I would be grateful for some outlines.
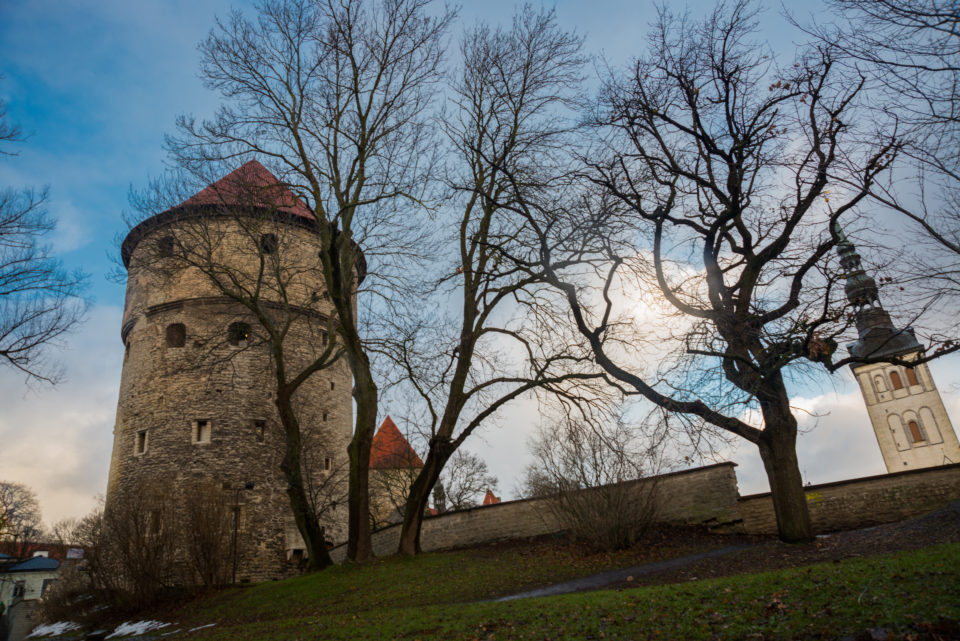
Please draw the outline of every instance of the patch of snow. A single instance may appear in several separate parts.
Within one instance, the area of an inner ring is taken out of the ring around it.
[[[127,636],[142,635],[149,631],[163,628],[172,624],[158,621],[148,620],[143,621],[131,622],[125,622],[121,624],[109,635],[104,638],[109,639],[114,637]]]
[[[213,627],[218,624],[214,623],[203,625],[196,627],[192,628],[187,632],[192,632],[203,629]]]
[[[33,638],[47,636],[57,636],[71,630],[77,629],[81,626],[72,622],[56,622],[56,623],[37,626],[28,636],[27,638]]]

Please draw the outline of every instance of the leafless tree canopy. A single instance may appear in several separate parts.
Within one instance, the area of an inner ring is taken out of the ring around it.
[[[939,296],[943,315],[938,317],[939,347],[946,339],[952,341],[945,349],[955,349],[959,330],[951,318],[960,294],[960,116],[960,19],[956,3],[948,0],[922,0],[914,2],[903,0],[831,0],[827,4],[836,19],[833,24],[800,25],[820,41],[842,52],[848,62],[872,77],[871,119],[896,128],[905,148],[900,170],[904,177],[898,184],[877,194],[879,202],[913,221],[917,231],[910,246],[915,250],[899,265],[895,279],[908,281],[907,293]]]
[[[458,450],[448,461],[438,483],[438,487],[442,487],[446,510],[461,510],[479,506],[487,490],[496,491],[498,486],[498,479],[490,473],[486,462],[477,455],[463,450]]]
[[[520,205],[538,234],[540,263],[563,300],[560,308],[543,308],[570,319],[587,342],[599,366],[628,393],[641,395],[667,410],[719,428],[756,444],[766,464],[782,538],[808,541],[812,536],[795,453],[796,421],[791,412],[787,382],[791,365],[822,363],[835,370],[845,360],[833,358],[837,339],[852,328],[833,250],[840,238],[833,222],[852,219],[878,180],[884,176],[899,149],[896,139],[870,136],[858,126],[857,114],[864,77],[847,74],[827,48],[811,48],[784,66],[757,40],[755,14],[746,2],[722,5],[701,22],[662,10],[649,38],[649,51],[626,72],[610,72],[594,119],[597,139],[577,188],[554,198],[559,206],[532,201]],[[624,306],[641,297],[663,317],[653,322],[667,337],[624,317]],[[646,358],[661,360],[658,369],[638,365],[637,346],[647,343]],[[671,361],[657,344],[664,341],[681,346]]]
[[[81,272],[68,272],[52,254],[45,238],[55,229],[55,222],[46,210],[47,191],[0,186],[0,360],[25,374],[28,379],[53,383],[61,379],[62,373],[55,360],[50,357],[50,350],[60,345],[65,335],[79,323],[85,313],[86,303],[81,297],[86,277]],[[8,121],[5,105],[0,101],[0,155],[15,155],[8,144],[21,140],[19,128]]]
[[[621,421],[594,423],[573,415],[567,415],[557,421],[543,426],[529,445],[534,460],[524,471],[523,494],[528,497],[546,499],[546,509],[577,539],[603,550],[613,550],[631,546],[654,520],[656,513],[655,482],[652,478],[661,471],[663,451],[658,440],[650,440]],[[645,484],[630,483],[643,478],[651,479]]]
[[[524,219],[515,212],[516,202],[542,192],[566,171],[564,148],[574,143],[571,107],[575,105],[583,72],[582,38],[559,27],[553,12],[525,6],[518,11],[510,28],[492,28],[482,24],[467,33],[461,46],[462,66],[450,80],[450,101],[442,125],[450,146],[444,176],[450,198],[442,211],[437,239],[440,259],[428,292],[437,309],[448,310],[451,297],[458,301],[449,314],[425,314],[422,305],[415,320],[401,319],[391,329],[395,339],[383,342],[383,350],[407,377],[403,388],[416,395],[418,423],[427,434],[429,448],[423,469],[411,489],[400,544],[402,554],[418,553],[421,520],[432,490],[451,455],[481,425],[512,400],[535,390],[574,395],[571,389],[591,378],[584,353],[577,346],[557,340],[546,326],[536,326],[534,317],[523,319],[524,307],[536,304],[534,291],[543,278],[505,261],[507,255],[520,251],[517,239],[526,235]]]
[[[33,490],[21,483],[2,481],[0,485],[0,540],[10,541],[20,552],[14,556],[24,556],[26,543],[36,541],[42,532],[41,515],[38,501]]]

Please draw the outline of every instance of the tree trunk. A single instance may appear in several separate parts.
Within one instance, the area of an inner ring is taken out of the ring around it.
[[[325,569],[333,563],[326,546],[324,531],[321,527],[305,490],[302,472],[302,444],[298,421],[292,409],[291,399],[288,394],[278,393],[276,403],[285,434],[286,448],[281,467],[288,485],[287,491],[297,527],[304,540],[308,559],[307,572]]]
[[[777,412],[764,411],[765,427],[757,444],[762,458],[770,486],[777,525],[779,539],[789,543],[812,542],[814,535],[796,453],[796,420],[788,410]]]
[[[450,453],[443,454],[440,447],[435,445],[436,439],[432,442],[424,466],[413,483],[406,503],[398,550],[399,554],[412,556],[421,553],[420,537],[424,512],[427,508],[430,496],[449,457]]]
[[[348,448],[348,454],[350,462],[349,481],[349,503],[347,558],[355,562],[364,562],[373,557],[370,523],[369,494],[369,462],[373,437],[376,427],[378,392],[364,355],[360,358],[367,367],[353,367],[354,383],[354,398],[356,402],[357,412],[354,436]],[[351,365],[355,365],[355,358],[350,358]]]

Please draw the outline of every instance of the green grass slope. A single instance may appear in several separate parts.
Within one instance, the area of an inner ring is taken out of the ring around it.
[[[216,622],[215,626],[182,635],[194,639],[551,639],[836,639],[841,638],[948,639],[960,636],[960,543],[878,557],[853,559],[784,570],[668,585],[506,602],[477,602],[489,598],[598,571],[617,563],[616,557],[575,563],[570,558],[519,551],[505,554],[470,551],[430,554],[414,559],[391,558],[366,566],[347,566],[304,577],[225,592],[192,602],[164,615],[182,630]]]

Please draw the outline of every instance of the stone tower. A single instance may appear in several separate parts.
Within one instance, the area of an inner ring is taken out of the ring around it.
[[[888,473],[960,462],[960,445],[928,367],[924,364],[908,367],[886,363],[852,364],[852,369],[861,389]],[[853,304],[859,340],[846,346],[852,356],[860,358],[897,358],[910,361],[922,356],[924,348],[917,340],[912,329],[896,329],[880,303],[876,281],[864,271],[855,248],[838,229],[841,240],[838,250],[846,277],[845,291],[848,299]]]
[[[327,345],[332,311],[319,268],[316,221],[310,210],[260,164],[253,160],[177,206],[134,226],[122,244],[121,253],[128,277],[121,337],[125,348],[106,507],[131,506],[158,532],[172,522],[181,533],[209,531],[207,544],[220,556],[219,580],[254,581],[276,578],[295,572],[304,555],[304,544],[294,523],[281,465],[286,442],[276,409],[272,343],[251,309],[234,299],[206,270],[218,270],[217,276],[249,291],[259,286],[258,309],[287,327],[282,343],[291,370],[313,360]],[[345,539],[346,505],[335,505],[346,487],[334,475],[346,475],[346,448],[352,432],[352,378],[344,361],[312,375],[293,397],[301,429],[308,490],[327,508],[321,518],[330,543]],[[181,560],[190,558],[189,544],[177,542]]]

